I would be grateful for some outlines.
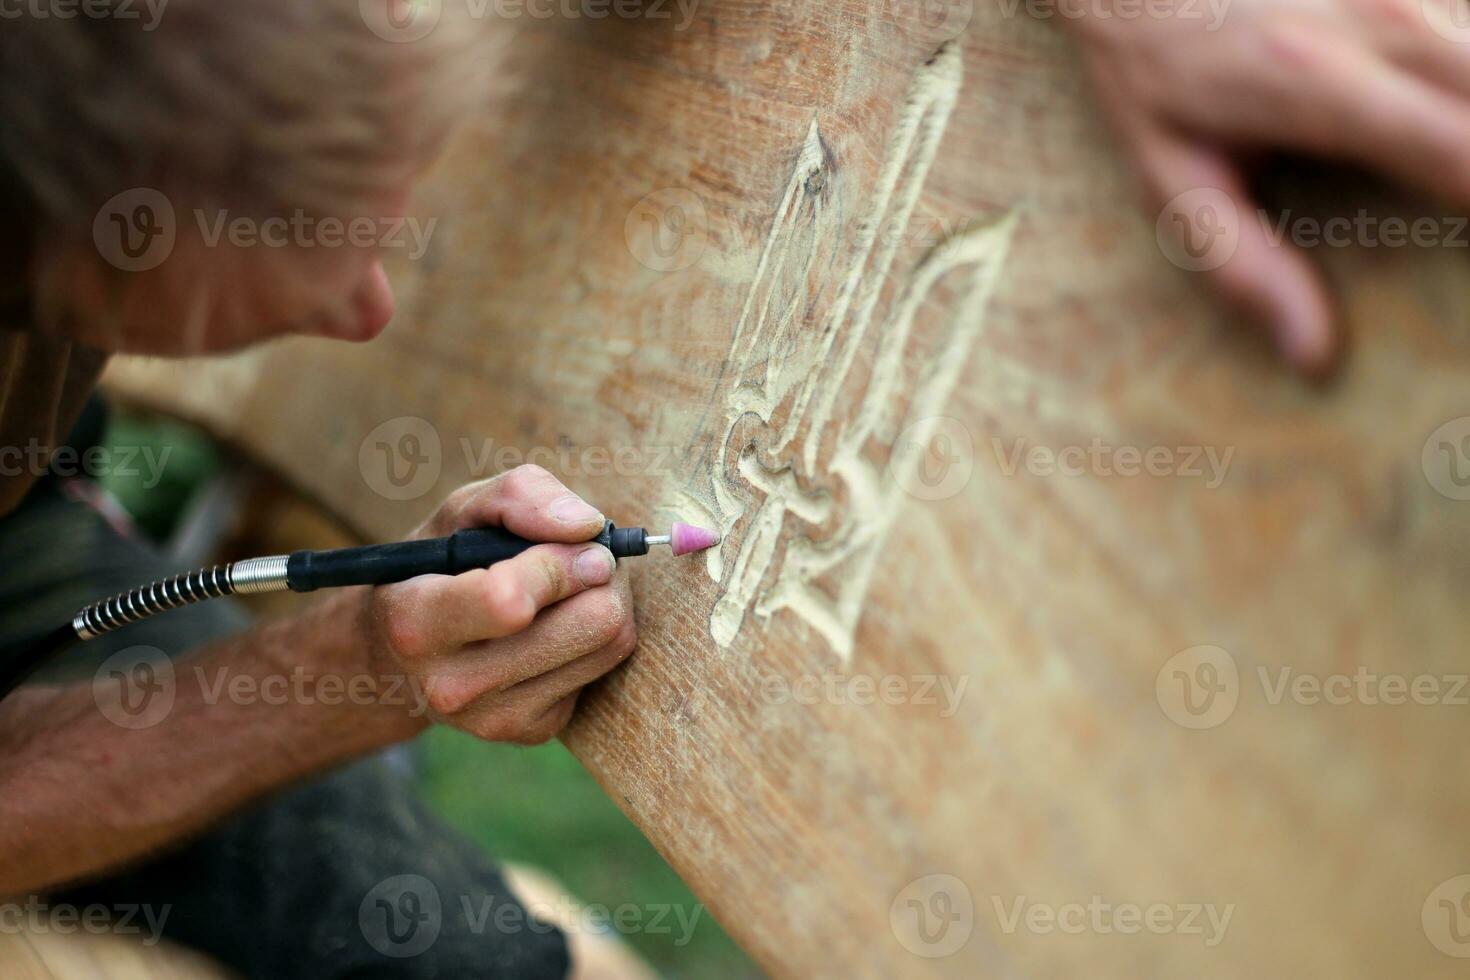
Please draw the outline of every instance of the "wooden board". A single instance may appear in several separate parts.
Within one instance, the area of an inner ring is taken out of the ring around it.
[[[17,903],[7,915],[12,920],[0,934],[0,964],[8,980],[231,980],[236,977],[201,954],[153,936],[124,935],[87,929],[74,916],[57,924],[44,919],[42,927],[19,928],[20,916],[31,914]]]
[[[1451,248],[1321,249],[1344,303],[1356,350],[1337,385],[1315,390],[1286,375],[1163,254],[1092,104],[1069,43],[1051,27],[982,3],[921,20],[902,4],[719,2],[677,31],[678,19],[518,21],[504,88],[428,180],[418,211],[439,220],[426,256],[394,265],[401,314],[384,338],[360,349],[296,340],[211,363],[119,363],[113,391],[198,419],[278,467],[374,538],[401,535],[458,484],[528,459],[545,464],[623,523],[716,522],[727,541],[705,561],[642,560],[634,571],[642,640],[635,660],[586,701],[567,741],[738,940],[774,974],[853,976],[1461,976],[1469,884],[1464,637],[1470,636],[1470,501],[1457,479],[1470,423],[1470,303],[1463,253]],[[1310,184],[1292,206],[1332,212],[1395,206]],[[1413,703],[1389,677],[1440,685],[1431,705]]]

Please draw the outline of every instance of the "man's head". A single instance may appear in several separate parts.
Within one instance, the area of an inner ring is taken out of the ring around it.
[[[0,177],[19,214],[25,280],[39,325],[100,349],[176,355],[230,349],[282,333],[314,333],[354,340],[375,336],[392,313],[392,298],[380,265],[378,244],[407,206],[411,181],[433,158],[460,109],[477,90],[469,27],[434,4],[432,30],[393,33],[418,11],[404,0],[168,0],[155,6],[152,21],[120,17],[124,5],[88,4],[72,18],[27,14],[0,23]]]

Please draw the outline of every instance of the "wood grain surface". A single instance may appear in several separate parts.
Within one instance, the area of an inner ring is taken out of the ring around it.
[[[426,183],[416,213],[438,221],[424,256],[394,261],[401,312],[386,335],[362,348],[292,340],[215,362],[118,362],[108,382],[119,395],[196,419],[275,466],[375,539],[403,534],[459,484],[529,459],[548,467],[622,523],[712,522],[727,538],[707,559],[643,558],[634,569],[641,643],[633,662],[585,698],[567,742],[737,939],[776,976],[1462,977],[1470,940],[1465,637],[1470,623],[1470,292],[1462,248],[1316,248],[1341,298],[1354,353],[1336,384],[1314,388],[1292,378],[1162,250],[1061,31],[1000,5],[963,3],[918,16],[903,3],[716,1],[692,18],[516,19],[500,88]],[[1294,215],[1433,215],[1309,171],[1282,191]]]

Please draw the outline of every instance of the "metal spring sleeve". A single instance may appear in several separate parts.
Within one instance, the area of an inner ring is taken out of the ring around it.
[[[79,639],[89,640],[161,612],[206,600],[234,594],[249,594],[283,591],[289,588],[287,581],[287,555],[279,555],[252,559],[199,569],[154,582],[85,607],[74,616],[72,626]]]

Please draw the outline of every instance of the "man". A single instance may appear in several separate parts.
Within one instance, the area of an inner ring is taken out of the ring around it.
[[[210,247],[184,228],[168,260],[153,270],[123,274],[98,257],[90,230],[101,205],[129,187],[155,187],[183,208],[227,209],[260,219],[283,214],[390,217],[402,212],[413,176],[433,157],[464,90],[467,35],[444,24],[424,43],[391,45],[364,28],[358,0],[173,0],[159,29],[144,37],[104,22],[23,17],[0,22],[0,180],[9,201],[11,330],[0,333],[0,446],[57,445],[66,437],[108,352],[173,356],[227,350],[289,332],[369,341],[392,317],[392,294],[374,253],[349,247],[304,251]],[[358,921],[364,899],[379,882],[407,871],[431,881],[440,896],[516,901],[475,851],[432,822],[379,764],[335,768],[415,735],[427,724],[405,704],[210,703],[197,685],[180,683],[166,715],[123,736],[94,700],[90,663],[23,688],[0,706],[0,894],[36,894],[86,882],[73,894],[173,906],[168,931],[257,977],[559,975],[567,966],[560,936],[546,931],[455,933],[455,916],[428,950],[395,958]],[[1236,0],[1219,27],[1166,12],[1120,17],[1102,2],[1064,17],[1093,73],[1099,98],[1159,201],[1205,186],[1225,192],[1244,216],[1257,212],[1232,154],[1272,146],[1355,158],[1459,202],[1470,197],[1470,46],[1457,46],[1446,0]],[[419,534],[496,524],[548,543],[488,570],[328,594],[307,614],[247,629],[223,603],[170,613],[100,651],[145,642],[175,659],[257,681],[304,667],[316,674],[400,679],[426,695],[433,719],[484,738],[529,743],[551,738],[572,715],[580,689],[628,657],[635,639],[630,592],[605,551],[587,543],[603,518],[544,471],[526,466],[451,495]],[[14,645],[88,601],[166,572],[142,547],[118,537],[96,515],[29,471],[0,479],[0,634]],[[1263,325],[1290,363],[1306,373],[1327,370],[1337,350],[1326,291],[1309,264],[1247,220],[1235,256],[1213,274],[1216,284]]]
[[[418,711],[421,694],[434,718],[484,738],[531,744],[549,739],[568,722],[581,688],[625,659],[635,644],[631,597],[607,550],[587,542],[604,518],[545,472],[529,466],[449,496],[420,535],[493,523],[548,543],[488,570],[332,594],[310,614],[243,632],[241,617],[222,602],[175,612],[68,655],[50,678],[80,682],[27,685],[0,706],[0,896],[27,896],[86,881],[83,891],[56,901],[169,907],[164,931],[258,977],[564,975],[568,960],[561,935],[539,925],[471,933],[462,917],[447,914],[431,947],[408,957],[359,924],[360,905],[379,883],[407,873],[430,881],[447,907],[487,910],[486,923],[529,921],[477,849],[437,825],[381,763],[351,768],[219,824],[262,796],[416,735],[430,722]],[[125,187],[156,186],[177,204],[263,219],[276,214],[390,218],[401,212],[413,175],[431,160],[461,92],[474,90],[465,35],[448,22],[423,44],[390,45],[366,28],[356,0],[256,0],[248,4],[176,0],[149,34],[120,21],[23,17],[0,21],[4,185],[14,257],[5,267],[14,318],[0,337],[0,445],[53,447],[65,440],[108,351],[180,355],[231,349],[281,333],[311,333],[360,341],[376,336],[392,315],[392,298],[377,255],[362,248],[214,249],[186,230],[160,268],[131,275],[98,260],[87,213]],[[0,478],[4,564],[0,621],[11,655],[60,611],[168,572],[138,544],[118,538],[100,517],[28,469]],[[165,718],[122,729],[94,701],[89,675],[103,656],[139,643],[188,660]],[[262,682],[304,669],[313,677],[370,678],[385,704],[212,699],[192,667],[209,676]]]

